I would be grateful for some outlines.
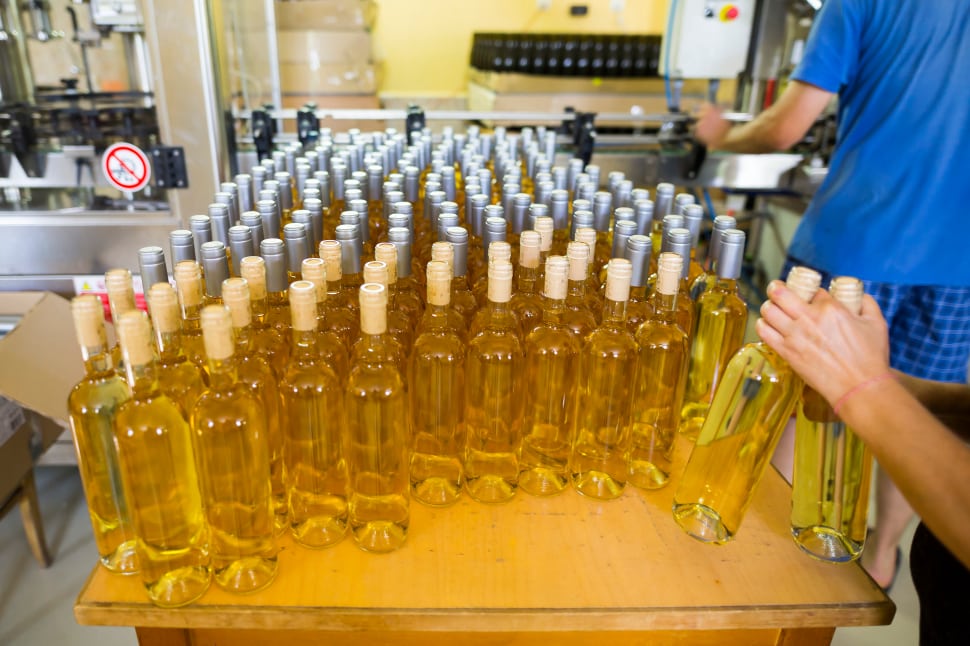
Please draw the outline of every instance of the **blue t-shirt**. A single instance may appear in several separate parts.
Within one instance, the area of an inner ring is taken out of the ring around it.
[[[970,78],[970,0],[827,0],[816,17],[802,61],[791,78],[839,94],[837,142],[828,174],[801,221],[790,247],[791,256],[835,275],[852,275],[864,280],[911,285],[970,286]]]

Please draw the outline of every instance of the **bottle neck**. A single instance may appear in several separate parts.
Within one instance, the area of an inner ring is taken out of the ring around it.
[[[253,341],[253,325],[248,325],[240,327],[233,327],[235,344],[237,354],[246,355],[252,351]]]
[[[293,353],[297,355],[315,355],[317,346],[317,330],[304,330],[292,329],[292,345]]]
[[[569,279],[567,285],[567,301],[574,301],[578,299],[581,300],[585,298],[586,290],[586,280],[573,280]]]
[[[209,384],[213,390],[229,390],[238,380],[238,373],[236,361],[234,355],[224,359],[215,359],[211,358],[208,360]]]
[[[146,398],[152,395],[158,391],[158,384],[154,360],[147,363],[138,365],[127,364],[126,369],[127,381],[135,398]]]
[[[718,277],[716,281],[716,289],[727,292],[734,293],[738,293],[738,284],[736,279]]]
[[[565,299],[544,297],[543,302],[543,322],[548,323],[557,324],[561,322],[561,318],[566,308]]]
[[[672,314],[676,311],[677,301],[677,293],[671,294],[667,294],[657,291],[655,294],[654,305],[658,316]]]
[[[107,375],[114,372],[114,364],[109,349],[105,346],[96,346],[85,349],[84,366],[86,376],[93,378]]]
[[[519,267],[517,285],[517,291],[524,293],[534,293],[538,274],[538,268],[525,266],[520,264]]]
[[[606,299],[603,310],[602,320],[604,325],[623,325],[626,319],[627,301],[617,301]]]
[[[181,334],[177,329],[172,331],[156,331],[156,337],[160,361],[164,363],[176,363],[185,359],[184,354],[182,351]]]
[[[252,299],[251,302],[253,326],[259,327],[264,325],[268,310],[267,298],[264,298],[257,299]]]

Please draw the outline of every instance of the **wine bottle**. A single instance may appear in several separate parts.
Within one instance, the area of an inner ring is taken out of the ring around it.
[[[345,391],[347,464],[350,478],[349,520],[356,544],[365,551],[380,552],[392,551],[402,546],[406,539],[409,525],[409,484],[407,395],[391,339],[387,334],[386,313],[386,290],[379,284],[365,283],[360,288],[361,338]]]
[[[704,292],[695,303],[694,329],[683,409],[681,415],[680,432],[695,440],[705,419],[719,381],[729,360],[742,345],[748,316],[746,305],[739,295],[737,282],[740,272],[744,250],[745,234],[739,230],[733,229],[720,233],[719,258],[716,283]]]
[[[630,290],[626,320],[628,328],[633,335],[639,329],[640,325],[653,316],[654,312],[653,306],[649,298],[648,287],[652,250],[652,244],[648,236],[638,234],[628,237],[624,253],[624,257],[631,262],[632,270]]]
[[[211,580],[206,526],[189,426],[179,406],[159,390],[148,316],[141,311],[131,311],[122,316],[117,326],[126,368],[126,378],[133,397],[119,405],[115,420],[115,439],[121,471],[121,481],[135,535],[140,577],[154,605],[171,608],[185,605],[199,598],[207,589]]]
[[[225,244],[220,241],[211,241],[203,244],[201,250],[205,292],[204,301],[205,305],[222,304],[221,291],[222,282],[230,277],[229,266]]]
[[[158,353],[156,375],[161,391],[179,405],[187,418],[207,384],[207,375],[199,366],[187,360],[182,348],[181,335],[181,321],[178,298],[174,289],[167,283],[157,283],[150,291],[150,312],[152,317],[156,348]]]
[[[732,357],[718,387],[674,497],[673,517],[687,533],[701,541],[721,543],[731,540],[738,530],[758,484],[765,471],[786,423],[790,417],[802,388],[801,382],[789,365],[764,343],[753,343],[745,346]],[[819,274],[807,268],[796,267],[789,274],[786,285],[806,303],[812,299],[820,284]]]
[[[231,318],[228,309],[221,305],[210,305],[203,310],[201,323],[209,366],[210,386],[193,408],[190,418],[194,453],[198,467],[203,508],[209,530],[209,550],[214,581],[229,592],[246,593],[264,588],[275,579],[278,564],[270,474],[270,454],[265,414],[260,400],[239,380]]]
[[[573,242],[567,245],[568,271],[568,282],[566,302],[566,310],[562,315],[562,321],[574,334],[578,340],[584,341],[588,335],[598,325],[590,307],[590,299],[587,299],[588,270],[590,259],[590,247],[584,242]]]
[[[658,279],[653,299],[654,316],[640,326],[635,336],[639,348],[637,372],[635,377],[632,409],[633,427],[631,448],[628,455],[629,483],[644,489],[656,489],[665,486],[669,480],[674,439],[680,417],[687,373],[689,345],[686,333],[677,320],[679,291],[684,258],[674,253],[662,253],[658,262]]]
[[[181,336],[182,347],[187,358],[204,372],[207,366],[200,326],[200,315],[203,304],[203,283],[200,265],[193,261],[184,261],[175,265],[174,275],[182,317]]]
[[[388,310],[385,315],[386,319],[387,337],[386,342],[388,350],[400,372],[402,377],[407,374],[407,361],[412,343],[410,321],[406,314],[400,310],[390,311],[390,302],[388,288],[388,271],[386,263],[376,260],[365,263],[363,273],[363,279],[365,283],[372,283],[381,285],[385,290],[385,298],[388,302]],[[355,347],[355,353],[361,346],[359,340]]]
[[[509,303],[509,308],[516,320],[521,339],[531,333],[542,320],[543,300],[536,290],[539,274],[539,267],[541,252],[541,233],[534,231],[523,231],[519,240],[519,263],[517,279],[517,287]]]
[[[625,313],[633,267],[629,260],[613,258],[607,266],[606,304],[600,326],[591,333],[583,347],[580,356],[569,468],[574,489],[581,494],[600,500],[613,499],[623,492],[628,477],[626,459],[631,437],[631,407],[638,354],[638,347],[626,324]]]
[[[342,340],[349,353],[359,337],[359,320],[343,289],[342,246],[340,242],[335,240],[323,240],[319,245],[319,256],[324,262],[324,268],[327,287],[327,296],[324,308],[324,319],[326,326]]]
[[[717,281],[716,266],[720,251],[722,235],[724,231],[736,228],[736,220],[733,216],[721,215],[714,219],[713,227],[704,265],[704,272],[693,281],[690,290],[691,298],[695,303],[706,290],[714,286]]]
[[[523,435],[519,459],[519,487],[533,495],[549,495],[561,492],[569,482],[568,463],[576,382],[577,363],[581,342],[562,319],[566,310],[567,276],[570,262],[563,256],[553,256],[548,259],[546,268],[541,322],[524,338],[525,367],[523,384],[524,410],[522,426]]]
[[[466,361],[465,412],[466,428],[466,443],[463,461],[466,479],[466,490],[474,500],[493,503],[504,502],[513,498],[517,488],[519,468],[517,453],[521,437],[523,351],[518,338],[517,325],[508,305],[511,296],[512,264],[494,263],[489,268],[489,284],[488,317],[481,332],[469,342]]]
[[[792,499],[791,531],[796,544],[804,551],[821,560],[835,562],[853,561],[861,555],[865,543],[872,461],[870,450],[838,416],[822,396],[806,384],[802,389],[797,409]],[[861,281],[850,277],[839,277],[832,280],[829,290],[840,303],[856,315],[861,311],[863,288]]]
[[[289,333],[282,328],[268,324],[268,315],[269,311],[265,261],[261,256],[247,256],[240,260],[240,275],[248,283],[252,313],[253,350],[268,362],[277,380],[281,379],[285,372],[289,357]]]
[[[342,437],[344,422],[344,403],[341,386],[334,371],[322,360],[318,349],[316,287],[308,281],[296,281],[289,287],[290,309],[292,320],[291,358],[281,384],[284,481],[289,502],[288,517],[294,540],[307,547],[320,548],[338,543],[346,535],[348,518],[348,476]]]
[[[138,250],[139,268],[143,290],[147,298],[151,288],[154,284],[161,283],[168,283],[169,279],[167,266],[163,248],[156,246],[147,246]]]
[[[410,281],[405,285],[405,289],[401,289],[402,282],[398,275],[399,260],[401,253],[396,245],[390,242],[382,242],[375,245],[375,259],[385,263],[387,268],[389,315],[393,312],[398,312],[403,314],[409,322],[410,326],[406,337],[407,341],[402,343],[408,353],[414,339],[413,332],[423,313],[424,303]]]
[[[71,309],[77,338],[84,362],[85,375],[72,389],[68,398],[69,419],[80,473],[100,563],[112,573],[133,574],[139,569],[135,548],[135,536],[121,483],[119,462],[114,435],[114,423],[119,406],[132,397],[128,385],[115,369],[106,339],[103,305],[95,295],[83,295],[72,300]]]

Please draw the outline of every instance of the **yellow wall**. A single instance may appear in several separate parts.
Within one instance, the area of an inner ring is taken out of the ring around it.
[[[456,97],[465,95],[472,34],[477,31],[518,32],[663,33],[668,5],[668,0],[624,0],[625,8],[617,14],[610,10],[610,0],[584,0],[590,11],[583,17],[570,17],[569,6],[583,4],[582,0],[551,0],[550,9],[539,11],[535,0],[378,0],[377,22],[373,34],[373,53],[383,66],[382,96],[415,96]]]

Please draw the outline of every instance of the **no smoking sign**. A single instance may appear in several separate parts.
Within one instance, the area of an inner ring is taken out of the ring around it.
[[[149,182],[151,174],[151,167],[145,153],[135,145],[127,143],[116,143],[108,148],[102,156],[102,170],[108,182],[119,190],[127,192],[134,192],[142,190]]]

